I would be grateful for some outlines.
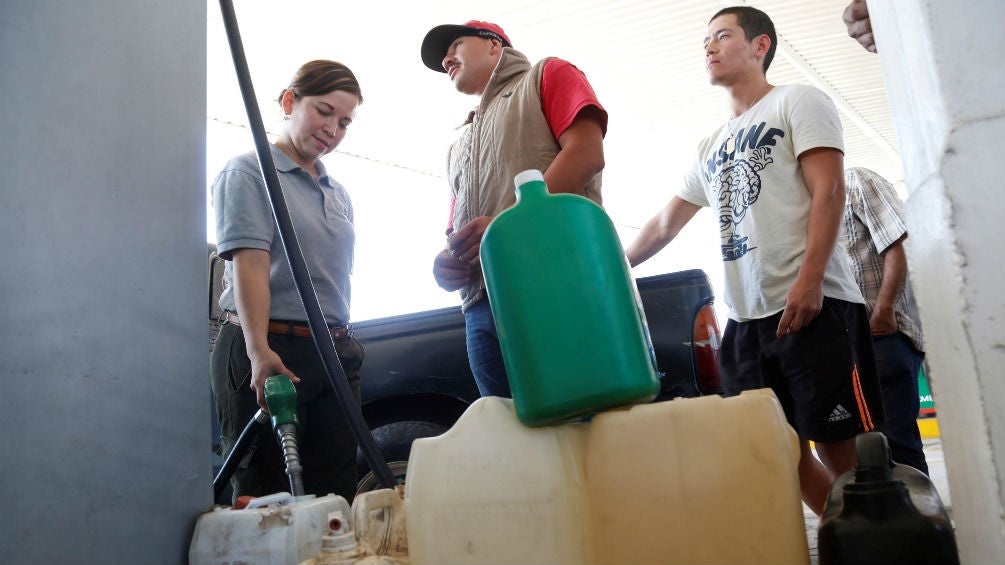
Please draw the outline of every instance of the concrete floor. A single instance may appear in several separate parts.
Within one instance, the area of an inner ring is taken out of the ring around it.
[[[923,439],[926,460],[929,466],[930,477],[935,485],[942,501],[951,517],[951,501],[944,457],[940,438]],[[810,551],[811,565],[818,565],[817,530],[819,522],[818,517],[804,504],[804,515],[806,524],[807,538]]]

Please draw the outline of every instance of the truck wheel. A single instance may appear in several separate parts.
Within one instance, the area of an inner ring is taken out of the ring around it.
[[[372,434],[391,470],[393,476],[398,484],[403,485],[412,441],[419,438],[438,436],[447,431],[447,427],[435,423],[423,421],[403,421],[390,423],[372,430]],[[381,488],[379,482],[358,450],[357,455],[357,463],[360,479],[357,485],[357,494],[364,492]]]

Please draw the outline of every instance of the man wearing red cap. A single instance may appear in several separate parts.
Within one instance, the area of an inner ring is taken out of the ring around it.
[[[440,25],[428,32],[421,46],[422,62],[432,70],[446,73],[458,91],[481,97],[478,105],[470,114],[458,139],[448,152],[448,179],[452,192],[451,215],[448,227],[448,246],[435,257],[433,272],[439,286],[449,291],[460,290],[465,317],[469,362],[482,396],[510,396],[510,390],[480,267],[479,250],[482,235],[494,216],[516,203],[513,182],[515,174],[531,168],[541,170],[550,192],[579,194],[601,204],[601,171],[604,165],[603,143],[608,117],[582,72],[567,61],[551,57],[533,64],[521,53],[515,50],[502,28],[489,22],[470,21],[462,25]]]

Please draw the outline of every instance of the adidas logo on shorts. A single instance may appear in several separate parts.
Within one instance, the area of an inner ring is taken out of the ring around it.
[[[838,404],[831,413],[828,419],[831,422],[835,422],[844,420],[848,419],[852,417],[850,413],[840,404]]]

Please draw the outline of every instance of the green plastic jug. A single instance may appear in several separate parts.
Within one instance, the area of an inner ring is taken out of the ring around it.
[[[659,386],[656,363],[638,293],[614,226],[602,208],[585,197],[569,194],[549,194],[541,172],[530,169],[515,176],[517,204],[497,216],[484,233],[480,251],[482,267],[517,414],[523,424],[537,426],[572,420],[618,405],[647,402],[656,396]]]

